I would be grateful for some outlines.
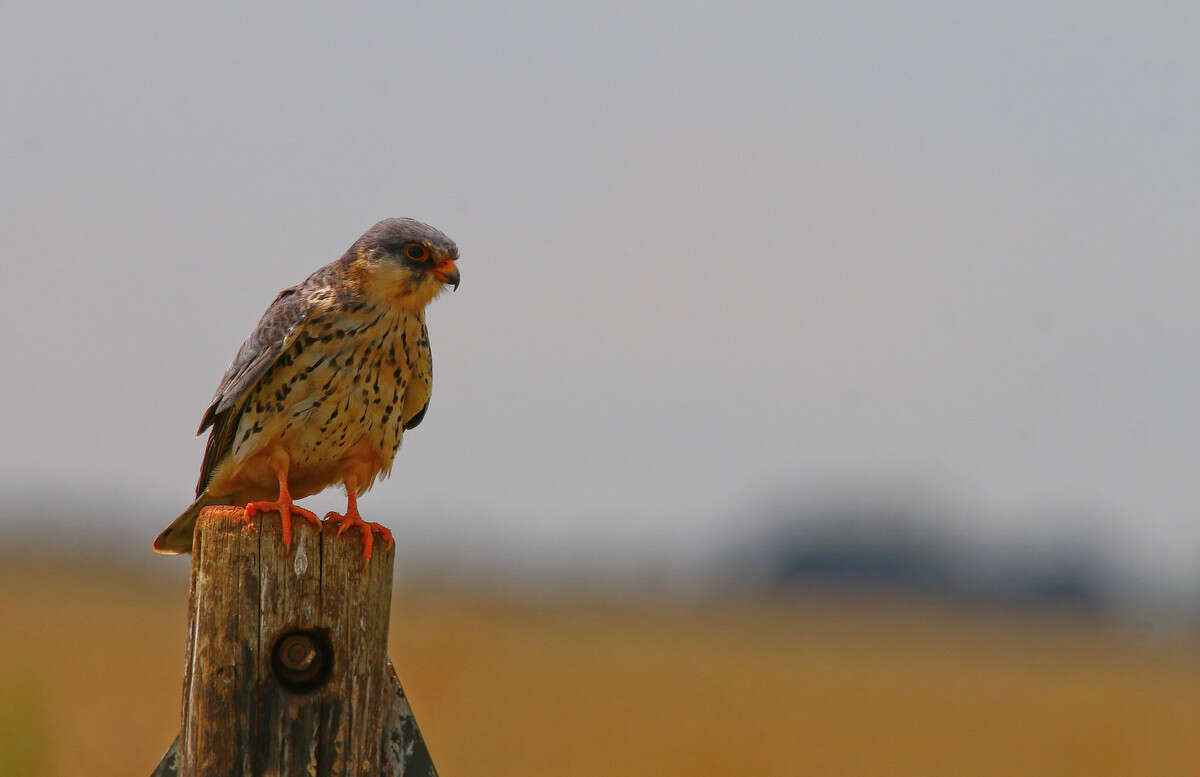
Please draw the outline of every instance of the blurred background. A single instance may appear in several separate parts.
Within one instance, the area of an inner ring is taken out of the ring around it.
[[[1200,198],[1200,13],[1191,5],[1017,2],[985,4],[701,3],[390,4],[4,4],[0,11],[3,298],[0,349],[0,773],[13,776],[148,774],[178,728],[188,559],[153,556],[152,537],[189,503],[204,445],[192,434],[225,367],[276,292],[336,257],[376,219],[405,214],[437,225],[460,243],[463,287],[429,309],[436,377],[430,413],[362,508],[398,533],[397,592],[390,648],[441,774],[679,774],[847,775],[1188,774],[1200,771],[1192,735],[1200,697],[1200,506],[1196,204]],[[343,504],[335,489],[305,502],[320,514]]]

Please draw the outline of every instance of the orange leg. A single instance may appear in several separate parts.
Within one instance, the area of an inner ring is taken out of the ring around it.
[[[363,547],[362,558],[368,561],[372,555],[374,542],[373,532],[378,532],[388,547],[394,542],[391,532],[381,524],[365,522],[358,513],[356,494],[357,481],[351,477],[345,480],[348,505],[345,515],[330,511],[326,516],[326,520],[332,523],[340,524],[337,534],[340,536],[351,527],[358,527]]]
[[[260,512],[279,511],[281,518],[282,536],[285,546],[290,547],[292,535],[292,514],[299,515],[319,527],[321,523],[315,514],[294,504],[287,486],[287,476],[290,460],[285,452],[281,451],[272,455],[271,464],[279,480],[279,495],[276,501],[254,501],[247,504],[244,512],[246,523],[252,523],[253,516]]]

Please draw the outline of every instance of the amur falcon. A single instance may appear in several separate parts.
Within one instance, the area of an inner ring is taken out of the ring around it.
[[[375,532],[390,544],[392,534],[381,525],[362,521],[356,498],[389,472],[405,431],[415,428],[426,415],[431,392],[432,364],[424,308],[448,286],[459,286],[458,250],[454,242],[437,229],[409,218],[390,218],[370,227],[339,259],[315,271],[305,281],[280,292],[238,352],[201,421],[198,435],[211,428],[193,503],[155,540],[154,549],[165,554],[190,552],[196,518],[203,507],[216,504],[244,505],[247,522],[260,512],[277,511],[281,516],[284,542],[290,544],[293,515],[320,525],[316,515],[292,502],[339,482],[345,486],[348,505],[344,514],[328,513],[325,520],[340,524],[339,534],[355,526],[361,534],[364,558],[371,558]]]

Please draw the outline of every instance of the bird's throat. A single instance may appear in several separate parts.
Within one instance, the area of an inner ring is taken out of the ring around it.
[[[406,312],[419,313],[444,290],[444,285],[428,273],[419,273],[385,260],[374,260],[359,256],[349,267],[348,274],[352,281],[357,284],[362,294],[374,304]]]

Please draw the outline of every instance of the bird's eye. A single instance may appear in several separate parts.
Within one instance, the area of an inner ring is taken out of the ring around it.
[[[407,257],[415,261],[422,261],[427,259],[429,254],[428,248],[426,246],[414,243],[409,245],[405,250]]]

